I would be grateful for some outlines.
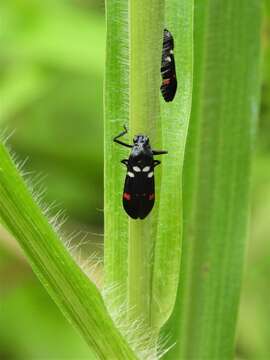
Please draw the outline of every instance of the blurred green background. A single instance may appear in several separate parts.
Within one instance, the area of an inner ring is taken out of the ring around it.
[[[103,203],[103,152],[102,95],[105,49],[105,25],[104,4],[102,0],[1,0],[0,5],[1,24],[0,29],[0,127],[14,132],[9,142],[19,161],[27,160],[23,170],[31,172],[29,176],[47,188],[44,198],[45,203],[57,202],[56,209],[65,209],[68,220],[65,226],[68,232],[79,230],[88,234],[88,246],[82,249],[86,257],[94,248],[98,255],[102,249]],[[0,359],[85,359],[89,354],[86,346],[79,336],[67,322],[38,282],[33,274],[20,250],[6,232],[0,228]],[[239,318],[236,359],[265,359],[270,358],[270,187],[270,51],[269,45],[270,27],[270,1],[267,0],[262,38],[264,57],[261,110],[254,156],[252,195],[251,229],[247,250],[247,258]]]

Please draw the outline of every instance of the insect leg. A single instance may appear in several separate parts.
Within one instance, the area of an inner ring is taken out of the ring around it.
[[[124,136],[128,131],[125,125],[124,126],[124,132],[123,130],[120,134],[113,138],[113,141],[117,143],[126,147],[132,148],[134,146],[125,143],[117,139],[120,137]]]
[[[120,163],[122,163],[127,166],[128,166],[128,159],[124,159],[120,161],[122,162]]]
[[[161,161],[157,160],[154,160],[154,167],[155,167],[160,164],[161,164]]]
[[[157,150],[152,150],[153,155],[158,155],[167,154],[168,152],[169,151]]]

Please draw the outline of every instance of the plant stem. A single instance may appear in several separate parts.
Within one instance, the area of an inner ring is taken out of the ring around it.
[[[33,200],[27,188],[12,161],[3,144],[0,143],[0,215],[1,221],[19,242],[25,252],[32,267],[39,279],[66,317],[79,331],[89,345],[94,357],[100,359],[114,359],[118,358],[135,359],[135,356],[114,325],[105,307],[101,296],[95,286],[79,268],[37,205]]]
[[[123,304],[127,303],[127,286],[128,268],[127,264],[128,252],[128,219],[122,207],[122,196],[125,172],[120,160],[127,157],[127,151],[113,142],[113,138],[121,132],[124,124],[128,124],[129,112],[129,58],[128,49],[129,45],[128,28],[128,1],[124,0],[106,0],[106,15],[107,33],[105,87],[104,146],[104,219],[105,223],[104,248],[104,265],[105,287],[110,289],[106,297],[110,310],[114,312],[118,312],[119,307],[123,308]]]
[[[130,29],[130,134],[133,136],[139,133],[149,135],[152,147],[160,140],[160,124],[159,101],[160,75],[160,68],[163,33],[164,7],[164,0],[151,0],[147,1],[137,0],[131,0],[129,9]],[[132,316],[136,319],[141,318],[150,326],[151,310],[151,287],[154,240],[153,234],[157,219],[157,209],[151,213],[151,217],[144,220],[130,220],[129,243],[129,257],[128,294],[129,306],[133,308]]]

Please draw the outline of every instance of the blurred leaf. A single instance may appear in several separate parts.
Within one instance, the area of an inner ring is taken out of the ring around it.
[[[5,21],[0,36],[3,51],[1,56],[6,60],[26,62],[29,61],[36,62],[82,72],[101,72],[104,67],[103,62],[99,60],[104,58],[105,42],[104,44],[105,34],[104,22],[101,17],[94,13],[86,13],[80,10],[62,2],[49,1],[43,2],[37,1],[23,2],[12,0],[11,1],[0,4],[0,9],[4,16]]]
[[[60,313],[53,302],[51,301],[46,293],[36,281],[28,274],[22,282],[21,276],[17,279],[19,283],[16,289],[12,289],[7,293],[1,295],[0,308],[1,306],[0,325],[0,357],[4,354],[9,354],[8,359],[18,359],[59,358],[72,358],[89,359],[89,349],[86,344],[72,328]]]
[[[0,88],[1,105],[0,110],[0,124],[2,125],[9,119],[13,116],[27,104],[34,102],[38,98],[43,95],[44,91],[48,88],[48,83],[49,79],[47,79],[37,70],[33,68],[21,67],[17,66],[15,69],[11,68],[10,71],[5,74],[5,79],[3,79]]]
[[[16,132],[11,139],[13,147],[22,159],[29,157],[27,171],[41,172],[47,176],[43,183],[49,190],[44,201],[51,202],[55,200],[67,209],[69,215],[81,222],[102,224],[102,213],[95,209],[103,209],[102,194],[102,159],[103,155],[102,138],[102,86],[104,50],[105,26],[103,17],[98,13],[84,10],[75,4],[65,1],[45,1],[32,0],[20,1],[13,0],[0,3],[3,25],[0,30],[0,42],[2,50],[0,56],[0,92],[1,98],[0,121]]]

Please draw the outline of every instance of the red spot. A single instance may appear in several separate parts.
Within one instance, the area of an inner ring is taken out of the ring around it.
[[[164,79],[163,81],[163,85],[167,85],[170,84],[171,79]]]
[[[149,195],[149,200],[153,200],[155,198],[155,194],[153,193]]]
[[[127,200],[127,201],[131,200],[131,195],[128,193],[124,193],[123,196],[123,198]]]

